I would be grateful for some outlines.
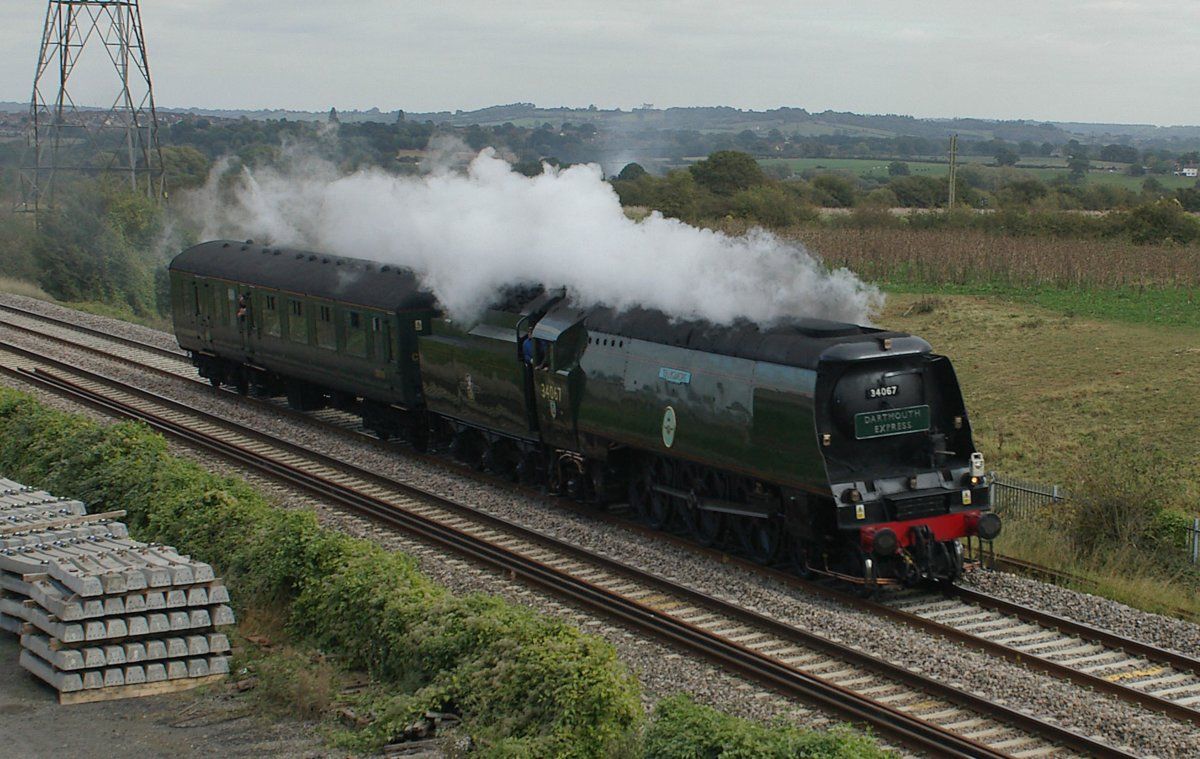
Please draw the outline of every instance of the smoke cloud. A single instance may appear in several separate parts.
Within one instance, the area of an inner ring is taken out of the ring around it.
[[[472,158],[464,171],[438,169],[423,177],[399,177],[374,169],[341,176],[330,164],[315,160],[291,161],[289,167],[244,171],[231,188],[216,176],[191,198],[193,210],[202,218],[205,238],[244,238],[403,265],[415,269],[451,315],[466,319],[491,302],[504,285],[538,283],[551,287],[566,286],[578,303],[624,308],[638,306],[660,309],[677,318],[702,318],[721,324],[744,318],[766,325],[800,315],[866,324],[883,302],[881,293],[846,269],[829,270],[805,248],[760,230],[736,237],[691,226],[655,213],[638,222],[625,217],[617,196],[595,165],[579,165],[529,178],[512,171],[509,164],[487,149]]]

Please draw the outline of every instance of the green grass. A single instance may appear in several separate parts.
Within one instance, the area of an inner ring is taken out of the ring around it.
[[[1060,486],[1093,504],[1097,488],[1108,492],[1126,482],[1122,461],[1153,460],[1141,497],[1187,517],[1200,511],[1200,462],[1197,451],[1196,402],[1189,388],[1200,386],[1200,326],[1193,315],[1186,326],[1167,326],[1144,318],[1149,308],[1113,293],[1015,289],[967,292],[968,288],[890,286],[888,302],[877,323],[919,335],[952,359],[970,415],[976,446],[985,455],[988,468],[1007,475]],[[1001,552],[1085,576],[1096,584],[1082,589],[1156,612],[1181,608],[1200,613],[1196,574],[1175,557],[1174,563],[1135,546],[1090,553],[1077,551],[1065,526],[1013,523],[1007,526],[997,547]],[[1147,303],[1178,302],[1181,293],[1147,295]],[[1087,307],[1102,315],[1082,315]]]
[[[946,176],[948,172],[948,163],[898,159],[810,158],[771,158],[758,161],[765,167],[776,165],[786,165],[797,174],[810,169],[849,172],[861,177],[872,176],[879,178],[888,178],[887,165],[895,159],[907,164],[912,175]],[[1011,171],[1046,182],[1069,175],[1064,165],[1048,167],[1044,164],[1064,164],[1061,158],[1030,158],[1025,162],[1039,164],[1035,166],[1017,166]],[[1098,165],[1107,166],[1111,164],[1095,164],[1093,169],[1087,176],[1086,183],[1118,186],[1137,191],[1141,189],[1143,183],[1150,175],[1139,177],[1130,176],[1121,170],[1110,172],[1095,169]],[[1170,175],[1154,175],[1154,179],[1169,190],[1192,187],[1198,183],[1196,179]],[[988,156],[968,156],[961,159],[963,164],[969,164],[975,169],[986,172],[1000,171],[997,167],[986,165],[994,160]]]
[[[885,290],[896,293],[982,296],[1002,301],[1034,305],[1067,317],[1078,317],[1136,324],[1200,328],[1200,295],[1192,288],[1062,288],[1050,286],[1027,287],[993,284],[953,285],[933,285],[901,282],[883,284]]]

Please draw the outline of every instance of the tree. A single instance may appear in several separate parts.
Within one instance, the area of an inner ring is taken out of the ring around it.
[[[998,166],[1015,166],[1021,157],[1018,153],[1007,146],[999,146],[994,154],[995,161]]]
[[[1090,168],[1090,161],[1087,147],[1082,145],[1076,140],[1072,139],[1067,143],[1066,150],[1067,166],[1069,170],[1070,179],[1077,182],[1083,179]]]
[[[829,207],[852,207],[856,204],[858,192],[854,181],[848,177],[836,174],[819,174],[811,180],[811,184],[816,193],[816,200],[822,205]]]
[[[888,187],[895,195],[901,207],[932,208],[940,206],[946,195],[946,180],[927,176],[895,177],[890,181]]]
[[[1099,153],[1099,160],[1106,161],[1124,163],[1137,163],[1139,156],[1138,149],[1132,146],[1116,144],[1110,144],[1102,147]]]
[[[724,150],[712,153],[705,159],[690,166],[688,170],[698,184],[717,195],[731,196],[737,192],[765,182],[766,178],[761,168],[751,155],[738,151]]]
[[[617,181],[630,181],[638,179],[648,173],[639,163],[631,162],[624,167],[616,177]]]
[[[905,176],[910,175],[910,168],[906,162],[898,161],[893,161],[888,164],[887,169],[888,175],[893,177],[898,176]]]
[[[1048,188],[1036,178],[1030,177],[1009,182],[1003,185],[998,192],[998,196],[1002,204],[1027,206],[1044,197],[1048,194]]]
[[[1124,226],[1135,244],[1160,244],[1167,243],[1188,244],[1200,239],[1200,222],[1185,211],[1178,200],[1171,198],[1156,201],[1139,206],[1124,215]]]
[[[211,164],[205,155],[193,147],[186,146],[169,146],[162,148],[165,184],[167,192],[201,186],[207,178]]]
[[[1176,198],[1184,210],[1194,213],[1200,212],[1200,186],[1197,187],[1177,189],[1175,193]]]

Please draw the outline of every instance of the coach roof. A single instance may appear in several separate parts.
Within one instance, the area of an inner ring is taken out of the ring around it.
[[[266,247],[251,243],[218,240],[195,245],[175,256],[169,267],[172,271],[232,281],[246,285],[270,288],[391,311],[426,310],[437,307],[434,295],[423,289],[413,272],[407,268],[370,261],[285,248]]]

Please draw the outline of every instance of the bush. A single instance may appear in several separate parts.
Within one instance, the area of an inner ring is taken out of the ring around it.
[[[1071,494],[1070,535],[1081,556],[1092,556],[1123,549],[1155,549],[1162,538],[1170,539],[1172,528],[1170,492],[1163,487],[1168,460],[1164,453],[1131,439],[1120,439],[1092,446],[1079,464],[1079,470],[1086,475],[1078,478],[1079,484]]]
[[[731,200],[733,213],[738,217],[756,221],[766,226],[778,228],[789,226],[802,221],[810,221],[817,217],[816,210],[798,201],[794,194],[775,184],[757,186],[737,193]]]
[[[768,181],[756,160],[749,154],[731,150],[721,150],[713,153],[703,160],[691,165],[688,170],[698,184],[716,195],[731,196],[738,192]]]
[[[126,522],[140,539],[171,544],[216,566],[234,591],[234,601],[243,619],[284,619],[284,624],[299,638],[348,665],[368,670],[379,682],[349,699],[358,714],[373,718],[367,728],[342,737],[343,743],[372,750],[393,739],[428,710],[459,712],[481,755],[500,757],[601,757],[636,754],[644,723],[638,684],[618,659],[613,646],[560,621],[482,594],[456,597],[418,572],[413,559],[320,527],[312,513],[275,509],[242,481],[218,476],[169,454],[165,441],[142,424],[124,423],[107,426],[40,406],[24,394],[0,387],[0,469],[5,476],[89,503],[93,510],[127,510]],[[871,738],[842,729],[813,734],[793,727],[757,725],[676,698],[663,701],[645,739],[645,756],[777,756],[832,757],[881,755]],[[306,668],[297,657],[267,656],[255,664],[270,699],[314,717],[334,699],[336,675],[319,653]]]
[[[686,697],[679,696],[661,700],[656,708],[653,721],[647,732],[644,747],[646,756],[661,759],[767,759],[774,757],[781,759],[867,759],[888,756],[867,737],[839,728],[824,732],[808,731],[784,725],[769,727],[739,719],[695,703]]]
[[[1130,211],[1114,216],[1117,227],[1128,235],[1135,244],[1144,245],[1168,243],[1187,244],[1200,240],[1200,221],[1185,212],[1179,201],[1173,198],[1140,205]]]
[[[42,407],[14,391],[0,390],[0,466],[7,476],[88,502],[96,509],[126,509],[129,527],[144,540],[166,542],[217,566],[235,592],[237,604],[283,603],[292,630],[343,660],[401,687],[405,708],[378,720],[364,736],[373,746],[385,742],[421,712],[431,708],[460,711],[479,743],[540,755],[601,757],[640,724],[639,688],[609,644],[566,625],[496,599],[479,596],[456,598],[418,573],[412,559],[319,527],[313,514],[275,509],[242,482],[210,474],[192,463],[169,456],[164,440],[139,424],[125,423],[108,427]]]
[[[858,192],[854,178],[837,174],[823,173],[813,177],[810,182],[814,195],[814,201],[825,207],[852,207],[857,203]]]

